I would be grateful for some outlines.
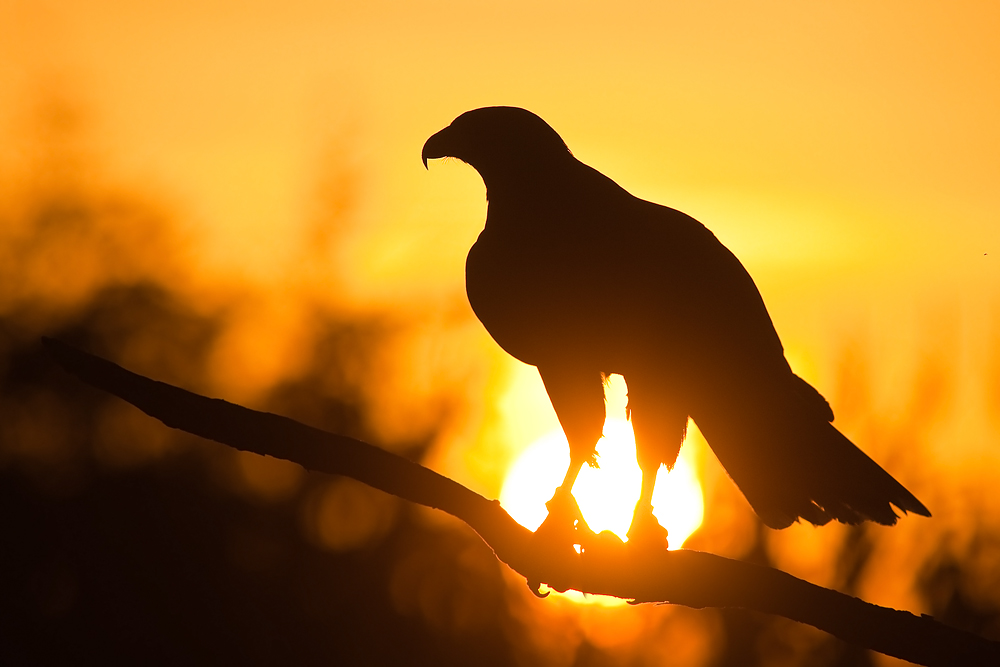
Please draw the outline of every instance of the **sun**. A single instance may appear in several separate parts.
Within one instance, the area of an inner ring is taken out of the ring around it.
[[[636,460],[634,435],[630,421],[626,420],[627,386],[621,375],[610,375],[605,386],[607,417],[604,427],[604,436],[597,444],[599,468],[583,467],[573,489],[573,493],[589,526],[596,532],[609,529],[624,540],[640,492],[641,474]],[[569,463],[569,446],[561,429],[556,428],[536,440],[522,451],[507,470],[500,495],[500,503],[516,521],[530,530],[535,530],[548,514],[545,505],[561,482]],[[695,449],[685,443],[673,470],[660,469],[653,495],[654,514],[669,533],[669,549],[678,549],[701,524],[704,511],[702,487],[696,472]],[[574,590],[559,595],[573,601],[611,605],[624,604],[620,599],[603,596],[586,596]],[[526,395],[533,385],[529,384],[514,388],[515,395]],[[689,422],[688,441],[698,432]]]
[[[587,522],[594,531],[610,530],[625,540],[634,507],[639,495],[641,475],[635,456],[634,436],[630,422],[619,418],[608,418],[604,428],[605,437],[598,443],[599,468],[584,467],[573,489],[573,493]],[[561,481],[569,462],[568,444],[562,430],[555,430],[540,438],[522,452],[507,472],[500,496],[500,503],[518,523],[532,530],[536,529],[546,517],[545,502],[550,498]],[[680,456],[672,471],[660,470],[653,497],[654,513],[669,534],[669,549],[677,549],[701,525],[704,508],[701,486],[690,459],[690,448],[682,447]]]

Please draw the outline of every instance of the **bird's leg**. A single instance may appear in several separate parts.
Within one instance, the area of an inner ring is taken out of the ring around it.
[[[667,548],[667,530],[661,526],[653,513],[652,496],[660,461],[656,460],[655,466],[647,462],[646,466],[640,461],[642,476],[640,497],[636,504],[631,524],[627,534],[629,540],[628,544],[641,549],[649,549],[662,550]]]
[[[555,491],[554,496],[545,504],[548,511],[547,517],[536,533],[545,529],[553,538],[557,538],[565,544],[578,544],[578,534],[591,532],[584,519],[578,504],[571,492],[573,487],[585,460],[571,460],[562,484]]]
[[[585,460],[572,460],[562,483],[556,490],[546,505],[548,516],[534,532],[531,539],[531,552],[547,564],[558,563],[557,567],[564,572],[570,571],[572,567],[571,563],[578,553],[573,546],[587,541],[586,534],[593,534],[584,520],[578,504],[572,494],[572,488]],[[528,580],[529,589],[538,597],[545,597],[549,594],[541,592],[540,581]]]
[[[582,543],[593,535],[583,518],[578,505],[572,495],[572,488],[583,465],[594,460],[596,443],[602,437],[605,413],[603,380],[600,373],[572,363],[550,363],[539,365],[538,369],[557,416],[568,440],[570,451],[570,463],[563,481],[547,504],[549,515],[536,532],[537,542],[563,550]]]
[[[685,435],[688,416],[685,410],[676,408],[669,388],[661,388],[636,382],[634,402],[631,390],[629,397],[630,414],[636,440],[636,454],[642,477],[640,497],[635,507],[631,524],[627,534],[630,546],[637,549],[661,551],[667,548],[667,530],[660,525],[652,511],[652,497],[658,471],[664,462],[669,468],[675,462]]]

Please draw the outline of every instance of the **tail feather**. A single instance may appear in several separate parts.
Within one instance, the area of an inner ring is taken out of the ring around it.
[[[722,464],[765,524],[773,528],[783,528],[801,519],[820,526],[832,520],[854,525],[867,519],[885,525],[894,525],[898,518],[895,509],[930,517],[930,512],[916,497],[822,417],[813,405],[801,406],[802,397],[794,395],[780,402],[763,403],[758,393],[752,404],[709,411],[693,416]]]

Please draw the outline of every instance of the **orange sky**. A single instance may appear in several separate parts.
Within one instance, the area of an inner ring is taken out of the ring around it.
[[[452,169],[424,175],[416,158],[423,139],[463,110],[492,103],[525,105],[551,121],[581,158],[608,173],[635,193],[683,208],[701,218],[750,265],[889,262],[933,264],[979,280],[998,277],[998,272],[968,274],[970,260],[999,247],[1000,167],[1000,9],[993,3],[882,3],[708,2],[608,9],[604,3],[419,3],[158,1],[139,3],[99,0],[82,3],[4,0],[0,5],[0,100],[8,116],[23,113],[23,102],[45,86],[66,86],[91,113],[97,142],[109,152],[117,169],[174,193],[208,230],[208,263],[268,273],[282,270],[281,228],[302,217],[326,145],[345,138],[366,176],[365,213],[373,241],[361,258],[373,281],[395,290],[417,254],[435,253],[421,272],[437,286],[457,282],[465,249],[475,233],[484,207],[476,175]]]
[[[353,299],[391,304],[429,294],[462,295],[464,255],[481,228],[486,206],[481,181],[472,169],[453,162],[422,170],[418,156],[424,139],[464,110],[494,103],[526,106],[548,119],[578,156],[641,196],[674,206],[700,218],[740,257],[757,280],[796,368],[828,391],[843,341],[863,340],[877,370],[875,402],[892,414],[894,387],[909,381],[928,346],[951,350],[970,397],[955,424],[981,442],[987,405],[977,382],[995,336],[1000,296],[1000,6],[992,2],[759,2],[647,3],[531,3],[154,0],[149,2],[0,0],[0,170],[17,164],[19,138],[37,101],[56,92],[84,108],[91,145],[113,176],[171,200],[197,241],[196,269],[211,279],[246,278],[278,294],[297,272],[302,223],[312,215],[331,158],[357,173],[356,233],[347,254]],[[525,398],[497,409],[509,416],[509,429],[523,441],[553,423],[536,381],[515,370]]]
[[[83,112],[87,174],[163,201],[192,242],[191,281],[203,292],[237,286],[253,295],[232,311],[213,362],[219,396],[242,402],[307,356],[294,351],[309,323],[301,295],[428,315],[379,359],[381,398],[374,399],[387,442],[435,423],[426,410],[462,393],[466,412],[447,424],[427,465],[495,498],[510,459],[557,424],[536,372],[504,355],[474,318],[464,299],[464,260],[485,218],[484,188],[476,172],[454,160],[420,166],[423,141],[465,110],[494,103],[528,107],[553,124],[577,156],[640,196],[681,209],[704,222],[746,265],[763,294],[794,369],[831,399],[839,427],[931,507],[934,520],[906,518],[894,529],[871,528],[878,544],[858,593],[870,601],[924,612],[912,583],[942,538],[960,543],[974,522],[1000,517],[997,472],[1000,466],[1000,135],[1000,4],[993,1],[684,2],[535,2],[266,0],[0,0],[0,189],[30,172],[35,111],[56,98]],[[696,546],[739,558],[753,539],[749,508],[702,445],[699,454],[711,540]],[[776,564],[825,586],[844,526],[795,527],[766,538]],[[308,255],[312,227],[330,213],[331,183],[342,185],[350,231],[337,252]],[[622,642],[621,620],[668,612],[661,607],[612,614],[590,609],[593,636]],[[544,642],[563,624],[558,605],[536,603],[556,620],[538,628]]]

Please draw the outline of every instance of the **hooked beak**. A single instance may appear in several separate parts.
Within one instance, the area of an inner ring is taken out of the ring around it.
[[[424,167],[428,169],[428,160],[446,157],[450,156],[454,157],[452,142],[452,133],[450,126],[443,129],[430,137],[425,143],[423,147],[421,156]]]

